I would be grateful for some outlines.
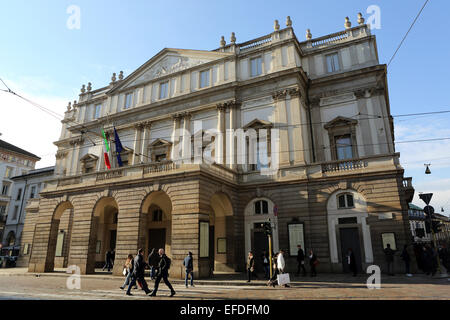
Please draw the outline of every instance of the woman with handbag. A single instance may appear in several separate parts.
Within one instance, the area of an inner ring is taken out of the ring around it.
[[[312,249],[311,248],[309,255],[309,260],[311,271],[311,277],[317,276],[316,267],[318,265],[319,261],[314,253]]]
[[[133,269],[133,261],[134,263],[133,255],[129,254],[125,263],[123,271],[123,275],[127,277],[126,278],[124,284],[119,288],[123,290],[126,286],[128,286],[131,280],[131,276]],[[137,286],[135,286],[134,289],[137,289]]]

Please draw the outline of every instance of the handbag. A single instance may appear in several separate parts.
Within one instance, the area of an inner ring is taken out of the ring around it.
[[[314,266],[317,266],[319,264],[319,260],[317,258],[313,263]]]
[[[128,272],[127,268],[124,268],[122,274],[123,272],[124,277],[125,276],[129,273]]]
[[[278,285],[283,286],[281,285],[289,284],[290,282],[290,278],[288,273],[283,273],[285,274],[281,274],[277,275],[277,277]]]

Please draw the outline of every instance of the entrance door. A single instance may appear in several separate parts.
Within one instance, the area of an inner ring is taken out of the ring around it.
[[[159,229],[149,229],[149,251],[151,251],[153,247],[154,248],[158,251],[161,247],[165,250],[166,250],[165,246],[166,240],[166,230],[165,228],[161,228]]]
[[[350,272],[348,265],[346,256],[349,248],[352,249],[355,256],[357,271],[361,272],[362,268],[361,261],[361,256],[360,241],[358,228],[340,228],[339,230],[340,236],[341,248],[343,268],[344,272]]]
[[[260,227],[260,223],[258,223],[254,225],[254,226],[252,238],[252,249],[255,260],[255,263],[256,269],[258,273],[262,273],[264,269],[263,266],[263,261],[261,258],[263,251],[269,252],[269,249],[268,238],[264,233],[263,229]]]

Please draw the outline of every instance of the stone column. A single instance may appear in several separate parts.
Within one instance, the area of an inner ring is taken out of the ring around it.
[[[171,153],[171,159],[173,160],[175,156],[175,152],[178,152],[178,147],[179,138],[177,130],[180,128],[180,122],[181,118],[180,114],[174,114],[173,116],[172,114],[173,123],[173,127],[171,137],[172,146]],[[177,157],[178,159],[178,154]]]
[[[217,124],[217,129],[219,133],[216,138],[217,140],[216,161],[221,164],[225,163],[225,140],[226,142],[225,135],[225,113],[227,106],[227,104],[221,104],[217,104],[217,112],[218,110],[217,119],[218,119]]]
[[[303,130],[302,120],[304,124],[307,120],[302,118],[301,115],[300,90],[297,88],[293,88],[288,91],[290,98],[290,107],[292,123],[293,127],[292,128],[293,139],[292,140],[293,145],[291,147],[294,155],[293,160],[294,164],[304,164],[305,162],[304,152],[305,146],[304,139],[302,134]]]
[[[140,123],[135,125],[135,129],[134,142],[132,161],[131,160],[132,165],[135,165],[139,163],[141,159],[141,155],[138,155],[141,153],[142,137],[142,124]]]
[[[145,122],[141,124],[142,128],[141,142],[140,147],[140,153],[141,153],[140,157],[140,161],[143,163],[150,162],[150,159],[148,153],[148,146],[150,139],[150,131],[151,123],[149,122]]]
[[[187,112],[183,114],[183,140],[181,148],[182,148],[182,157],[184,161],[189,161],[192,159],[190,159],[192,155],[191,149],[192,149],[191,143],[190,126],[191,114]],[[186,148],[190,148],[187,151]],[[189,153],[191,153],[190,157]]]
[[[70,142],[70,143],[73,147],[71,162],[70,175],[74,175],[82,173],[79,170],[80,165],[79,164],[79,157],[80,149],[82,146],[84,141],[85,140],[80,137],[77,138],[77,139]]]
[[[285,165],[289,165],[289,152],[290,148],[289,143],[287,114],[286,109],[286,98],[287,90],[282,90],[284,91],[279,91],[273,94],[273,99],[275,103],[275,123],[274,128],[279,130],[279,139],[280,141],[279,150],[272,150],[272,154],[276,155],[278,152],[279,159],[279,163],[281,166]]]

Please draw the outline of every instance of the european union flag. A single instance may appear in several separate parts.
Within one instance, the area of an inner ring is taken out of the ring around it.
[[[116,129],[114,126],[114,131],[115,141],[116,151],[118,163],[119,167],[122,167],[123,165],[121,158],[120,152],[121,153],[123,149],[123,147],[122,145]]]

